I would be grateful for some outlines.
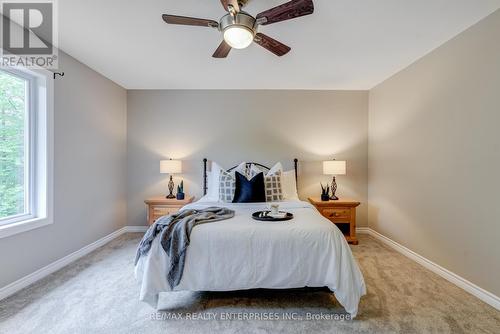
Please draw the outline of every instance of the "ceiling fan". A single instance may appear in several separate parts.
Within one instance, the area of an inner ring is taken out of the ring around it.
[[[292,0],[286,3],[263,12],[254,17],[242,10],[249,0],[221,0],[222,5],[228,13],[221,18],[219,22],[213,20],[188,17],[164,14],[162,16],[164,21],[169,24],[186,25],[208,27],[218,29],[223,35],[223,40],[213,55],[214,58],[226,58],[232,48],[239,49],[243,49],[249,46],[253,41],[278,56],[282,56],[288,53],[292,48],[264,34],[258,32],[258,26],[271,24],[307,15],[314,13],[314,5],[312,0]]]

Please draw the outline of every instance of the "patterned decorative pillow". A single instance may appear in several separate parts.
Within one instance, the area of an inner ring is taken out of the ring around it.
[[[220,171],[219,180],[219,200],[222,202],[231,203],[233,200],[235,192],[236,184],[234,173],[229,173],[223,170]]]
[[[264,180],[265,184],[266,202],[275,202],[282,201],[283,199],[282,183],[281,179],[282,175],[281,169],[271,174],[266,175]],[[249,172],[249,178],[252,178],[259,173],[262,172],[258,166],[252,165]]]
[[[274,174],[267,176],[265,176],[264,183],[265,181],[266,202],[275,202],[282,201],[283,199],[282,187],[281,180],[281,171],[279,171]]]

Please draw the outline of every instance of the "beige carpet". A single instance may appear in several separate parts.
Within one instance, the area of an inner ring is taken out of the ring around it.
[[[117,239],[100,249],[41,281],[0,302],[0,333],[193,333],[197,334],[212,333],[462,333],[500,333],[500,312],[368,236],[361,236],[360,245],[352,247],[364,274],[369,294],[362,298],[359,317],[352,321],[337,320],[345,313],[329,292],[320,290],[254,291],[223,293],[167,293],[162,301],[165,312],[157,313],[147,305],[138,301],[138,287],[133,276],[133,262],[135,247],[141,236],[137,234],[128,234]],[[275,317],[279,320],[249,320],[244,318],[253,315]],[[311,317],[331,317],[330,319],[306,320]],[[189,314],[198,319],[185,319]]]

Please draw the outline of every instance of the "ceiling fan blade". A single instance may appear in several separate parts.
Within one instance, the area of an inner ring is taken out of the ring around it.
[[[214,58],[226,58],[231,50],[231,47],[224,41],[223,40],[213,55]]]
[[[257,33],[254,41],[261,46],[265,48],[276,55],[281,57],[282,56],[288,53],[291,49],[291,48],[272,38],[266,35],[261,33]]]
[[[185,25],[194,26],[210,27],[214,28],[218,28],[218,22],[214,21],[215,20],[204,19],[189,17],[180,16],[164,14],[163,13],[162,17],[165,22],[169,24]]]
[[[229,6],[227,5],[231,5],[234,9],[236,12],[240,12],[240,8],[239,4],[237,0],[221,0],[221,2],[226,11],[229,11]]]
[[[311,14],[314,12],[314,5],[312,0],[293,0],[289,2],[273,8],[268,10],[261,13],[256,16],[257,21],[262,25],[266,25],[287,20]]]

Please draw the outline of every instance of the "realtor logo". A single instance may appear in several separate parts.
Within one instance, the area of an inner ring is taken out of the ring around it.
[[[56,62],[57,58],[56,29],[55,25],[56,21],[55,12],[55,0],[33,0],[29,2],[14,0],[5,0],[1,2],[2,17],[1,30],[1,39],[2,50],[0,67],[13,67],[17,66],[50,68],[51,69],[57,68]]]

